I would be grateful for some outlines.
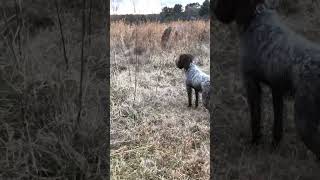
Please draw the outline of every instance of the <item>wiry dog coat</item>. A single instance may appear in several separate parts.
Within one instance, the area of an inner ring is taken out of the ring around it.
[[[193,62],[194,58],[191,54],[183,54],[181,55],[180,55],[176,63],[176,64],[179,69],[183,69],[185,70],[186,80],[186,86],[188,97],[188,106],[191,107],[192,105],[192,89],[196,90],[195,91],[196,98],[195,105],[197,108],[198,104],[199,92],[202,92],[202,88],[201,83],[208,81],[210,81],[210,77],[199,69]]]
[[[294,97],[295,105],[295,122],[297,130],[306,146],[320,158],[320,135],[319,131],[320,115],[320,46],[307,40],[301,36],[298,35],[283,24],[274,10],[268,8],[264,5],[263,0],[217,0],[214,10],[218,20],[224,23],[236,22],[240,30],[241,54],[242,71],[246,88],[251,115],[252,141],[254,144],[260,139],[261,99],[261,90],[260,83],[264,83],[270,87],[272,91],[274,111],[274,120],[273,135],[274,145],[278,144],[282,137],[283,96],[290,95]]]

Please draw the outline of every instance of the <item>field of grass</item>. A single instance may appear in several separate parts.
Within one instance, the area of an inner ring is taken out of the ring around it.
[[[212,28],[214,32],[212,39],[211,50],[214,55],[212,60],[214,75],[212,78],[215,83],[213,97],[214,104],[216,104],[216,108],[211,119],[214,124],[213,132],[214,160],[213,164],[214,172],[213,179],[258,180],[289,180],[293,179],[306,180],[315,180],[320,178],[320,166],[315,157],[304,145],[300,139],[295,128],[293,116],[293,101],[287,101],[286,117],[284,120],[284,136],[278,149],[273,149],[271,145],[273,117],[272,101],[269,88],[264,87],[263,106],[264,107],[262,119],[263,133],[261,144],[257,146],[251,146],[250,143],[251,134],[248,107],[246,100],[245,90],[243,88],[240,74],[239,59],[239,41],[235,26],[225,26],[215,21]],[[312,41],[320,44],[320,34],[319,7],[314,6],[310,1],[301,2],[298,6],[299,10],[287,16],[282,16],[283,21],[296,31]]]
[[[59,27],[55,14],[50,14],[55,25],[47,28],[35,29],[32,33],[23,25],[19,25],[20,33],[14,34],[17,26],[5,26],[3,22],[6,21],[1,14],[0,23],[2,29],[8,28],[7,34],[0,33],[0,123],[0,179],[105,179],[107,175],[106,165],[107,161],[106,149],[107,113],[106,87],[107,79],[107,50],[106,33],[102,15],[94,14],[95,20],[91,35],[86,35],[84,46],[84,63],[82,94],[82,112],[78,119],[80,85],[82,22],[78,15],[75,15],[64,9],[63,13],[61,14],[66,46],[66,54],[68,59],[69,69],[66,69],[66,63],[64,59]],[[34,10],[35,14],[43,9],[47,11],[47,6],[42,7],[38,4],[33,4],[40,6]],[[25,13],[22,17],[27,18]]]
[[[150,22],[131,26],[121,21],[111,23],[110,41],[111,45],[111,150],[111,179],[209,179],[209,113],[201,104],[197,109],[187,107],[187,96],[184,81],[184,72],[175,66],[175,60],[180,53],[190,53],[195,55],[200,59],[197,63],[203,70],[209,74],[209,58],[210,54],[209,33],[209,22],[201,21],[179,22],[173,22],[166,24]],[[161,50],[160,41],[163,31],[167,26],[176,26],[183,27],[182,40],[171,43],[171,48]]]

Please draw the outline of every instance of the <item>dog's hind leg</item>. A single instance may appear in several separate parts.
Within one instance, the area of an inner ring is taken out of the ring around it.
[[[274,116],[273,135],[273,140],[272,144],[275,146],[277,146],[281,140],[282,139],[283,131],[283,108],[284,104],[283,101],[283,97],[282,92],[274,88],[272,90],[273,106]]]
[[[191,107],[192,105],[192,90],[191,86],[187,86],[186,89],[187,87],[188,101],[188,107]]]
[[[299,95],[301,94],[296,95],[295,100],[295,122],[297,130],[301,137],[304,143],[317,157],[318,158],[320,158],[320,138],[319,127],[320,111],[319,106],[320,108],[320,102],[319,98],[315,98],[320,95],[313,96],[311,92],[311,94],[308,94],[304,93],[307,95]]]
[[[251,143],[253,144],[257,144],[261,136],[261,128],[260,124],[261,122],[261,88],[259,82],[252,78],[247,76],[246,78],[245,76],[245,85],[247,92],[247,98],[249,106],[251,117],[251,122],[252,138]]]

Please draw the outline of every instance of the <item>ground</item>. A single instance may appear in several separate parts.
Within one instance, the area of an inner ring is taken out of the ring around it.
[[[107,175],[106,162],[107,164],[106,143],[108,127],[107,118],[107,92],[106,85],[108,81],[106,32],[102,14],[94,14],[95,21],[92,25],[92,33],[86,37],[86,43],[84,43],[84,63],[82,103],[82,112],[78,119],[79,108],[81,52],[82,23],[78,16],[68,9],[62,12],[62,27],[64,34],[69,68],[67,68],[63,53],[61,38],[57,19],[53,18],[55,25],[50,27],[34,28],[31,33],[25,26],[20,26],[20,36],[12,33],[19,32],[13,27],[4,37],[1,33],[0,50],[0,136],[0,179],[62,179],[106,179]],[[40,6],[33,9],[34,13],[38,12],[40,8],[48,10],[37,2],[29,6]],[[23,12],[28,10],[23,4]],[[1,26],[3,21],[1,17],[0,22]],[[55,14],[49,14],[55,18]]]
[[[175,67],[175,60],[180,53],[190,53],[196,55],[199,59],[197,63],[203,70],[209,74],[209,22],[199,21],[192,22],[174,22],[169,24],[149,23],[132,26],[127,25],[122,22],[116,22],[111,25],[111,140],[111,179],[209,179],[209,112],[201,105],[197,108],[188,108],[187,95],[184,82],[184,71]],[[165,28],[172,25],[183,27],[183,39],[168,49],[161,49],[160,44],[161,35]],[[141,55],[133,54],[132,49],[137,46],[143,51]],[[130,35],[136,37],[130,41]],[[129,43],[133,46],[124,46]],[[146,44],[148,46],[140,47]],[[204,39],[201,35],[205,35]]]
[[[250,179],[254,180],[275,179],[295,179],[308,180],[320,178],[319,163],[298,137],[293,120],[293,103],[289,98],[286,102],[286,117],[284,121],[284,137],[277,149],[272,148],[271,144],[272,136],[271,131],[273,116],[270,93],[268,88],[264,86],[263,106],[263,136],[261,144],[253,147],[250,143],[250,133],[248,108],[239,70],[239,46],[238,35],[234,25],[226,26],[219,23],[213,19],[211,30],[211,44],[209,45],[208,22],[197,21],[183,22],[175,22],[164,24],[150,22],[131,26],[120,21],[111,23],[111,173],[112,179],[209,179],[210,131],[213,131],[212,151],[211,155],[215,161],[210,164],[214,170],[213,179]],[[212,100],[214,107],[210,117],[208,112],[201,106],[197,109],[187,107],[187,99],[184,84],[184,72],[176,68],[174,63],[178,54],[187,52],[195,55],[200,58],[197,63],[206,73],[210,72],[214,90]],[[320,14],[311,0],[302,3],[292,4],[280,14],[283,21],[296,31],[314,42],[320,43]],[[172,25],[185,26],[182,40],[173,43],[172,47],[165,49],[161,49],[160,44],[161,35],[165,28]],[[210,130],[209,121],[214,124]],[[211,55],[209,71],[209,55],[211,51]]]

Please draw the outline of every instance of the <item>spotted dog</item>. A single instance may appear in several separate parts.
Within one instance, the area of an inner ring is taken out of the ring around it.
[[[176,62],[176,66],[180,69],[184,69],[185,70],[186,82],[186,86],[188,97],[188,106],[191,107],[192,105],[192,89],[196,90],[195,91],[195,98],[196,96],[195,106],[198,107],[199,92],[203,91],[202,87],[205,87],[201,85],[203,82],[207,82],[210,81],[210,77],[202,71],[199,68],[194,62],[195,57],[193,55],[189,54],[181,54],[177,60]]]

